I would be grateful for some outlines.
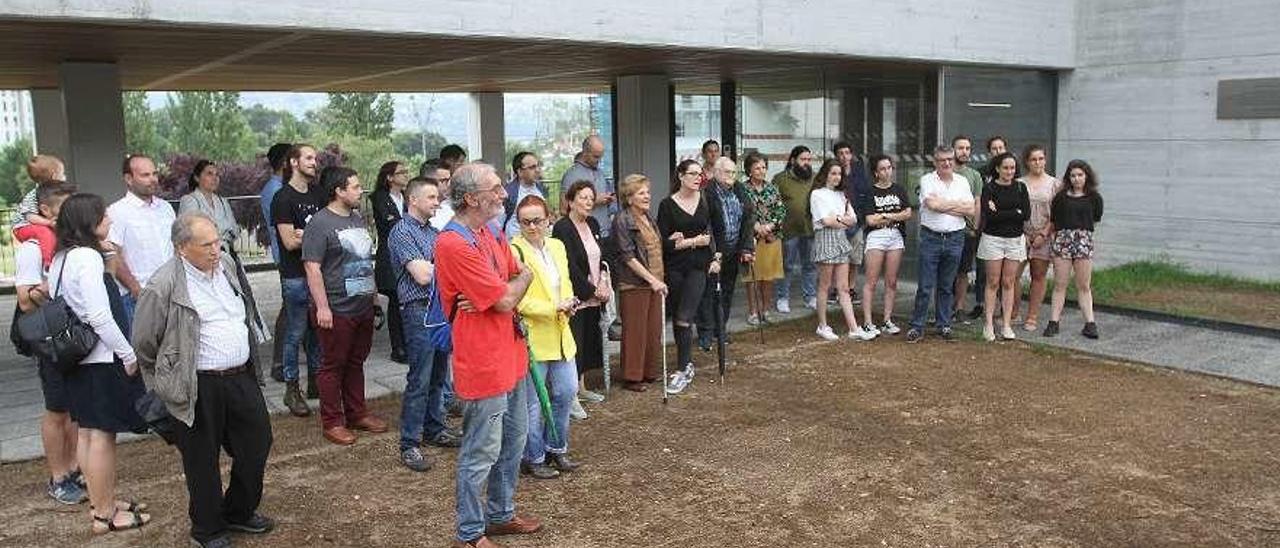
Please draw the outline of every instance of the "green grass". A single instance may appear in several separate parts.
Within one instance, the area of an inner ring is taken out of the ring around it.
[[[1163,258],[1139,261],[1097,270],[1093,273],[1093,287],[1095,299],[1101,301],[1109,301],[1119,294],[1139,292],[1150,289],[1172,286],[1194,286],[1207,289],[1226,289],[1280,293],[1280,282],[1272,282],[1252,280],[1228,274],[1193,272],[1185,265]]]

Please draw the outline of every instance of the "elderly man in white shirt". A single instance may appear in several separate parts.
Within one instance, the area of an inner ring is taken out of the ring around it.
[[[185,212],[172,224],[171,238],[178,254],[158,268],[138,299],[133,335],[136,353],[145,379],[178,422],[176,433],[189,495],[192,543],[202,546],[227,546],[229,532],[266,533],[274,527],[274,521],[256,512],[262,496],[264,471],[273,440],[266,405],[261,390],[263,374],[257,346],[266,338],[252,298],[231,259],[221,253],[221,239],[215,222],[203,212]],[[219,466],[219,453],[224,446],[233,460],[229,485],[224,497]]]
[[[937,297],[934,304],[937,316],[936,324],[943,339],[949,341],[955,340],[950,325],[954,303],[954,280],[960,263],[965,239],[965,217],[974,217],[976,213],[975,198],[972,194],[968,180],[954,171],[955,153],[951,146],[941,145],[935,148],[933,156],[935,171],[925,175],[920,179],[919,196],[920,201],[919,280],[907,338],[908,343],[918,342],[923,338],[925,321],[931,299],[936,289]]]
[[[107,215],[112,221],[107,240],[114,246],[121,260],[115,272],[123,297],[127,328],[132,322],[136,300],[154,272],[173,256],[173,248],[169,240],[169,230],[175,218],[174,209],[169,203],[155,196],[160,186],[155,162],[145,155],[129,155],[121,166],[127,191],[124,196],[107,208]]]

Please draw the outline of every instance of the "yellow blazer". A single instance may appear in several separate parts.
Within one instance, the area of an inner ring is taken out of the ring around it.
[[[574,297],[573,289],[569,274],[566,251],[563,242],[549,236],[544,238],[544,248],[550,253],[560,278],[558,294],[553,296],[542,255],[520,234],[511,241],[512,252],[532,269],[533,281],[517,308],[524,318],[529,331],[529,339],[533,361],[559,361],[576,357],[576,346],[570,327],[568,316],[557,312],[556,308],[559,303]]]

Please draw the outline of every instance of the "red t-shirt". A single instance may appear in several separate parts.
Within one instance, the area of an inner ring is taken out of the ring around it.
[[[451,327],[454,360],[453,364],[454,388],[460,398],[470,400],[483,399],[500,395],[512,390],[528,371],[528,357],[526,342],[516,334],[513,322],[514,311],[501,312],[492,308],[506,292],[507,282],[519,269],[508,245],[499,241],[486,227],[473,231],[477,245],[473,246],[460,234],[447,230],[441,233],[436,244],[437,270],[436,274],[445,314],[454,317]],[[475,307],[475,312],[453,311],[460,293]]]

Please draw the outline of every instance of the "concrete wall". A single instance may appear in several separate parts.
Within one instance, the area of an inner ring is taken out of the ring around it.
[[[876,0],[768,0],[683,2],[679,0],[624,1],[571,0],[440,0],[427,3],[405,0],[331,0],[320,4],[307,0],[278,0],[273,2],[153,0],[0,0],[0,16],[58,19],[140,21],[372,32],[554,39],[577,41],[838,54],[889,58],[1020,65],[1064,68],[1072,66],[1074,0],[1024,0],[993,7],[990,3],[973,0],[909,0],[888,2]]]
[[[1224,271],[1257,278],[1280,279],[1280,215],[1280,180],[1273,165],[1280,160],[1280,119],[1219,120],[1215,117],[1218,79],[1280,76],[1280,2],[1269,0],[1222,0],[1207,3],[1182,0],[1079,0],[1077,68],[1060,77],[1057,163],[1060,170],[1070,158],[1086,158],[1099,172],[1108,211],[1098,234],[1100,261],[1108,265],[1163,253],[1205,271]]]

